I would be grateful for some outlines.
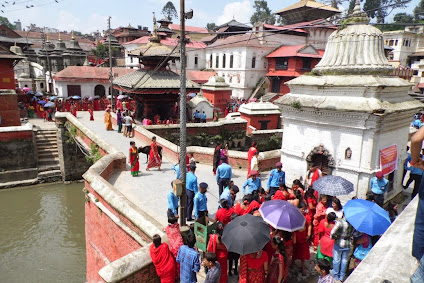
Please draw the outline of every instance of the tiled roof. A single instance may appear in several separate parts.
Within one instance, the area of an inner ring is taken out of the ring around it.
[[[217,75],[217,73],[213,71],[202,71],[192,70],[188,70],[187,69],[186,74],[187,79],[192,81],[198,83],[202,84],[208,82],[209,78]]]
[[[179,92],[180,86],[180,75],[168,70],[164,71],[160,71],[146,70],[140,69],[133,72],[118,78],[119,79],[114,80],[114,84],[127,92],[139,93],[143,92],[148,93],[153,90],[164,90],[164,93],[168,92],[172,90]],[[187,89],[200,89],[199,85],[187,79],[186,84]]]
[[[248,34],[243,34],[230,36],[225,38],[216,40],[213,44],[209,45],[208,48],[212,48],[224,46],[229,47],[241,47],[245,46],[254,47],[274,47],[277,45],[270,42],[271,35],[264,40],[264,43],[261,44],[255,34],[251,33],[246,33]],[[269,40],[270,43],[268,43]]]
[[[251,29],[251,27],[242,23],[239,22],[234,19],[232,19],[232,20],[228,22],[223,24],[216,27],[215,26],[215,30],[218,30],[223,27],[235,27],[247,29]]]
[[[128,42],[122,44],[124,45],[135,44],[140,44],[140,45],[149,43],[149,38],[152,36],[144,36]],[[190,41],[186,46],[187,48],[191,48],[198,49],[205,48],[207,45],[205,43],[198,41]],[[178,39],[176,38],[164,38],[166,39],[161,39],[161,43],[162,45],[171,46],[175,47],[174,46],[178,45]]]
[[[283,46],[266,56],[267,58],[284,57],[301,57],[318,58],[322,58],[322,54],[312,46],[310,45],[296,45],[294,46]],[[309,51],[311,52],[303,52],[301,51],[307,49],[311,50]]]
[[[208,30],[205,28],[201,27],[185,26],[186,33],[187,32],[205,33],[208,33]],[[173,30],[179,31],[181,30],[181,26],[177,24],[170,24],[169,27]]]
[[[100,67],[78,66],[70,66],[59,72],[53,77],[55,80],[66,81],[92,81],[105,82],[109,82],[109,73],[110,69],[105,67]],[[118,78],[122,76],[135,71],[134,69],[131,69],[115,67],[113,70],[114,77]]]
[[[294,31],[299,32],[306,33],[308,32],[303,29],[296,27],[296,24],[292,25],[281,26],[277,26],[266,24],[264,24],[264,27],[267,29],[277,30],[286,31]]]
[[[42,33],[40,32],[35,32],[31,31],[31,32],[24,31],[20,31],[16,30],[15,32],[17,33],[24,38],[28,38],[30,42],[31,40],[29,39],[41,39],[42,37]],[[58,40],[60,35],[60,38],[64,41],[69,41],[73,38],[71,34],[63,33],[47,33],[49,40]],[[75,39],[80,43],[91,43],[94,42],[88,39],[77,36],[75,36]]]
[[[326,10],[331,11],[338,13],[341,13],[341,11],[336,8],[317,2],[313,0],[302,0],[292,5],[275,12],[275,14],[278,14],[286,12],[305,7],[322,10]]]
[[[155,56],[164,57],[168,56],[173,57],[179,57],[179,50],[175,50],[172,53],[173,49],[166,45],[161,45],[163,44],[149,42],[148,44],[141,46],[134,50],[128,52],[129,55],[141,56],[146,57],[150,57]]]

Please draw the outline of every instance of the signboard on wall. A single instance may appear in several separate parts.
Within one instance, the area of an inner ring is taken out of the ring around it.
[[[397,169],[397,164],[398,156],[397,147],[395,144],[388,147],[384,148],[380,150],[380,168],[384,175],[390,174],[391,173]]]

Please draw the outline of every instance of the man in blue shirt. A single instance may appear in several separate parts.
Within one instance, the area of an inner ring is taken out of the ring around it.
[[[221,157],[222,164],[218,166],[216,174],[216,177],[217,183],[219,187],[219,195],[220,197],[223,191],[223,190],[228,184],[229,183],[232,176],[232,170],[231,166],[226,163],[226,157]]]
[[[199,184],[199,192],[197,192],[194,198],[194,214],[196,219],[208,215],[207,206],[207,198],[205,194],[207,190],[208,186],[207,183],[203,182]]]
[[[384,201],[384,193],[387,192],[388,188],[388,180],[384,178],[383,172],[379,171],[380,172],[377,172],[375,177],[371,178],[370,183],[370,188],[373,194],[375,203],[376,203],[380,206],[383,207]]]
[[[279,188],[279,184],[281,183],[285,183],[285,173],[282,169],[282,163],[277,161],[276,165],[276,169],[273,169],[270,173],[269,178],[267,184],[267,190],[269,194],[269,195],[273,196],[275,193]]]
[[[178,198],[174,193],[173,188],[171,188],[171,189],[168,193],[167,197],[168,201],[168,209],[167,214],[168,218],[175,216],[176,218],[180,217],[178,215],[178,207],[179,202]],[[171,187],[173,184],[173,182],[171,182]]]
[[[236,195],[239,191],[239,190],[238,186],[234,185],[230,187],[226,187],[220,197],[220,200],[224,199],[228,201],[229,208],[230,207],[232,207],[234,202],[233,203],[233,198],[234,200]],[[221,207],[220,204],[219,207]]]
[[[255,191],[259,191],[259,190],[261,187],[261,180],[258,176],[257,178],[258,172],[254,170],[253,169],[250,173],[251,178],[247,179],[245,183],[244,183],[242,187],[243,189],[243,195],[246,195],[246,187],[248,187],[248,194],[252,194],[254,190]]]
[[[206,123],[206,119],[207,117],[204,111],[203,110],[202,118],[202,122],[205,123]]]
[[[194,248],[196,241],[195,234],[189,233],[186,237],[186,241],[187,245],[184,245],[179,248],[176,260],[180,265],[180,283],[192,283],[197,282],[196,274],[200,269],[200,265],[199,254]]]
[[[402,187],[405,189],[407,189],[412,182],[414,182],[414,187],[411,195],[411,199],[413,199],[417,194],[421,183],[422,177],[424,173],[420,168],[411,166],[408,166],[408,163],[412,160],[407,158],[405,161],[405,164],[404,169],[410,171],[409,179],[407,181],[406,185]]]
[[[194,174],[196,169],[196,165],[192,164],[189,167],[190,170],[188,174],[187,172],[186,179],[186,185],[187,205],[187,221],[193,221],[192,215],[193,209],[193,200],[195,195],[198,191],[198,187],[197,178]]]

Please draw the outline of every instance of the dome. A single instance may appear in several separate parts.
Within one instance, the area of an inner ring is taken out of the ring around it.
[[[364,13],[360,11],[359,1],[357,1],[354,11],[350,17],[345,22],[346,26],[342,26],[336,31],[329,36],[324,55],[320,62],[313,68],[313,73],[332,75],[340,75],[357,74],[361,75],[372,74],[388,75],[393,71],[394,67],[390,64],[385,56],[383,35],[380,30],[368,24],[369,19]]]

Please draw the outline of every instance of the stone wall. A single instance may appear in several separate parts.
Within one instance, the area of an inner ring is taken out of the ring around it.
[[[12,182],[37,178],[38,171],[37,168],[37,153],[34,141],[34,134],[32,129],[32,125],[28,123],[24,126],[12,127],[0,127],[0,183]]]
[[[0,89],[0,118],[1,118],[0,123],[0,127],[19,126],[21,125],[20,118],[20,114],[18,106],[17,94],[14,90],[4,89]]]
[[[283,130],[281,129],[276,129],[274,130],[259,130],[251,132],[250,136],[246,139],[246,142],[249,147],[253,143],[251,142],[256,142],[257,144],[257,148],[260,152],[278,149],[281,148],[282,139],[283,135]]]

